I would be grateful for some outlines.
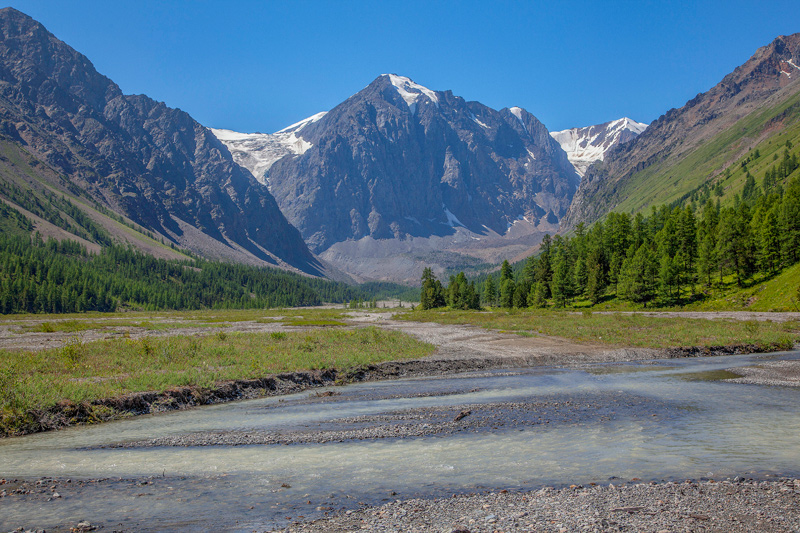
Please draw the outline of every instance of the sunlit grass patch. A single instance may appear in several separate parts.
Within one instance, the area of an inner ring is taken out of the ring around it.
[[[32,409],[45,409],[62,401],[79,402],[145,391],[162,391],[172,387],[187,385],[210,387],[221,381],[258,378],[276,373],[331,368],[346,369],[384,361],[424,357],[433,352],[434,347],[403,333],[370,328],[352,330],[328,329],[265,333],[218,332],[208,336],[178,336],[163,338],[119,339],[85,343],[76,335],[61,348],[36,352],[18,351],[0,351],[0,430],[13,426]]]
[[[467,311],[439,310],[429,310],[397,315],[398,319],[457,324],[469,324],[496,330],[561,337],[585,343],[635,347],[658,348],[700,346],[704,347],[741,344],[772,345],[789,349],[800,339],[800,322],[764,322],[718,319],[714,320],[683,317],[656,317],[633,313],[585,313],[565,311],[495,310],[480,313]]]

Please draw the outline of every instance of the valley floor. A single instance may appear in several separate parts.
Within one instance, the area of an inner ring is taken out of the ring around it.
[[[438,499],[404,499],[343,510],[321,519],[319,509],[307,519],[287,526],[285,532],[376,530],[381,531],[442,531],[447,532],[534,531],[797,531],[800,527],[800,481],[788,478],[773,479],[755,474],[749,479],[643,483],[639,479],[611,480],[610,484],[521,491],[478,492]],[[371,381],[405,377],[442,376],[463,371],[491,374],[497,370],[531,367],[581,367],[592,364],[693,356],[745,353],[754,348],[744,336],[737,345],[698,348],[667,344],[660,347],[624,347],[598,342],[584,342],[530,332],[538,317],[530,315],[526,330],[494,330],[484,324],[438,323],[431,316],[408,314],[397,317],[395,311],[348,311],[337,317],[331,309],[315,317],[313,309],[271,313],[275,321],[259,322],[249,314],[206,315],[199,325],[185,316],[160,316],[67,318],[69,331],[42,332],[35,329],[59,329],[59,318],[7,319],[0,327],[0,344],[7,348],[60,347],[79,331],[85,341],[107,338],[137,339],[175,335],[216,335],[219,331],[265,334],[320,328],[315,322],[341,320],[343,330],[370,327],[401,333],[437,347],[434,354],[411,360],[377,362],[363,365],[352,374],[339,373],[349,381]],[[468,405],[410,410],[387,416],[356,416],[339,420],[340,427],[282,432],[266,431],[203,431],[123,442],[99,448],[166,449],[252,445],[318,444],[426,437],[513,430],[534,414],[544,416],[549,424],[579,424],[583,417],[596,417],[595,411],[556,397],[544,397],[536,404],[499,401],[475,410]],[[124,482],[65,480],[55,478],[41,483],[31,480],[0,482],[3,497],[9,503],[38,505],[55,491],[67,499],[80,497],[76,489],[82,482],[96,486],[96,497]],[[751,324],[749,331],[755,335],[754,321],[773,329],[788,324],[791,334],[799,313],[689,312],[634,313],[636,320],[700,320],[713,319]],[[800,360],[761,361],[735,370],[740,382],[800,386]],[[346,401],[333,387],[304,399],[308,404]],[[334,378],[300,383],[284,392],[334,384]],[[142,483],[159,484],[159,480],[130,480],[134,493]],[[565,313],[577,320],[588,318],[582,313]],[[615,406],[620,400],[608,395],[608,406]],[[628,314],[610,313],[613,320]],[[458,321],[461,315],[451,315],[449,321]],[[63,530],[78,526],[64,523]],[[635,404],[624,407],[636,411]]]

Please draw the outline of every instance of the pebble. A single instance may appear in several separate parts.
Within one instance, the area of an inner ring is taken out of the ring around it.
[[[800,480],[790,479],[771,480],[767,481],[701,481],[623,484],[613,488],[596,486],[566,488],[559,490],[548,488],[527,492],[504,492],[464,495],[454,498],[398,500],[380,506],[340,512],[330,517],[292,525],[281,531],[288,533],[341,532],[365,529],[380,531],[428,531],[480,533],[538,531],[568,532],[579,531],[648,531],[660,533],[707,530],[734,532],[779,532],[800,531],[800,495],[794,488],[800,486]],[[509,514],[510,507],[521,510]]]

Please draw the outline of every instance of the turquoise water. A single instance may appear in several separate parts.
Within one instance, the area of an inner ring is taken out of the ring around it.
[[[581,369],[526,369],[454,377],[401,380],[335,388],[338,395],[319,399],[314,392],[214,406],[0,441],[0,477],[25,479],[45,476],[76,479],[109,478],[113,480],[64,491],[63,497],[49,502],[20,497],[0,499],[0,527],[9,530],[19,526],[48,528],[84,519],[112,528],[116,523],[134,529],[218,529],[252,531],[322,514],[329,507],[337,509],[409,496],[444,496],[457,492],[640,479],[722,478],[745,473],[794,473],[800,470],[798,388],[745,385],[700,379],[727,368],[758,363],[758,355],[660,361],[652,364],[595,365]],[[554,414],[550,424],[505,424],[507,415],[499,412],[497,428],[441,436],[316,444],[96,449],[114,443],[198,432],[291,430],[335,426],[339,418],[427,407],[569,400],[575,408],[574,414]],[[792,352],[769,357],[795,360],[800,354]]]

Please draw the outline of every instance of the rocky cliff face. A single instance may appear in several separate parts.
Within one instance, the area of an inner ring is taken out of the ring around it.
[[[606,153],[619,144],[631,141],[643,132],[648,125],[637,122],[625,117],[599,125],[577,128],[573,128],[556,132],[551,132],[551,136],[557,141],[567,154],[569,160],[575,168],[576,172],[582,177],[592,163],[603,160]]]
[[[96,71],[89,60],[49,33],[40,23],[9,7],[0,11],[0,135],[17,143],[69,181],[69,187],[182,246],[212,256],[292,266],[308,272],[318,272],[319,266],[304,244],[297,230],[287,222],[270,193],[235,162],[228,151],[209,130],[193,120],[188,114],[141,95],[123,95],[118,86]]]
[[[767,46],[761,48],[745,63],[723,78],[721,82],[707,92],[699,94],[679,109],[672,109],[648,126],[646,130],[633,141],[617,146],[607,153],[603,162],[595,164],[588,169],[563,224],[568,228],[580,222],[593,222],[625,201],[624,210],[636,210],[655,200],[645,192],[654,189],[660,180],[669,179],[677,195],[685,188],[681,178],[697,166],[689,163],[678,172],[675,168],[712,139],[725,148],[725,139],[716,138],[742,119],[776,105],[800,91],[800,34],[779,37]],[[725,161],[721,165],[711,170],[709,178],[722,171]],[[721,159],[725,154],[718,149]]]
[[[476,233],[485,232],[485,227],[502,235],[513,221],[525,217],[536,222],[548,216],[557,218],[563,216],[579,181],[561,149],[549,136],[545,127],[531,114],[519,108],[496,111],[476,102],[467,102],[449,92],[434,92],[398,75],[382,75],[364,89],[297,133],[311,146],[302,155],[280,158],[267,172],[271,190],[288,219],[299,228],[312,250],[322,252],[336,242],[367,237],[383,239],[452,234],[457,225]]]
[[[400,253],[418,269],[417,259],[434,251],[450,250],[494,261],[506,244],[527,235],[533,241],[545,231],[552,232],[568,207],[579,180],[564,151],[535,117],[520,107],[497,111],[477,102],[468,102],[449,91],[433,91],[404,77],[391,74],[378,77],[370,85],[324,115],[317,115],[290,128],[294,142],[303,149],[285,151],[281,157],[274,158],[276,137],[260,139],[266,149],[246,151],[237,157],[269,163],[249,166],[257,177],[261,173],[285,215],[301,232],[312,250],[356,275],[374,267],[375,261]],[[243,147],[232,135],[217,133],[234,153]],[[528,230],[513,229],[523,224]],[[386,274],[396,280],[404,277]],[[366,277],[376,277],[372,270]]]

